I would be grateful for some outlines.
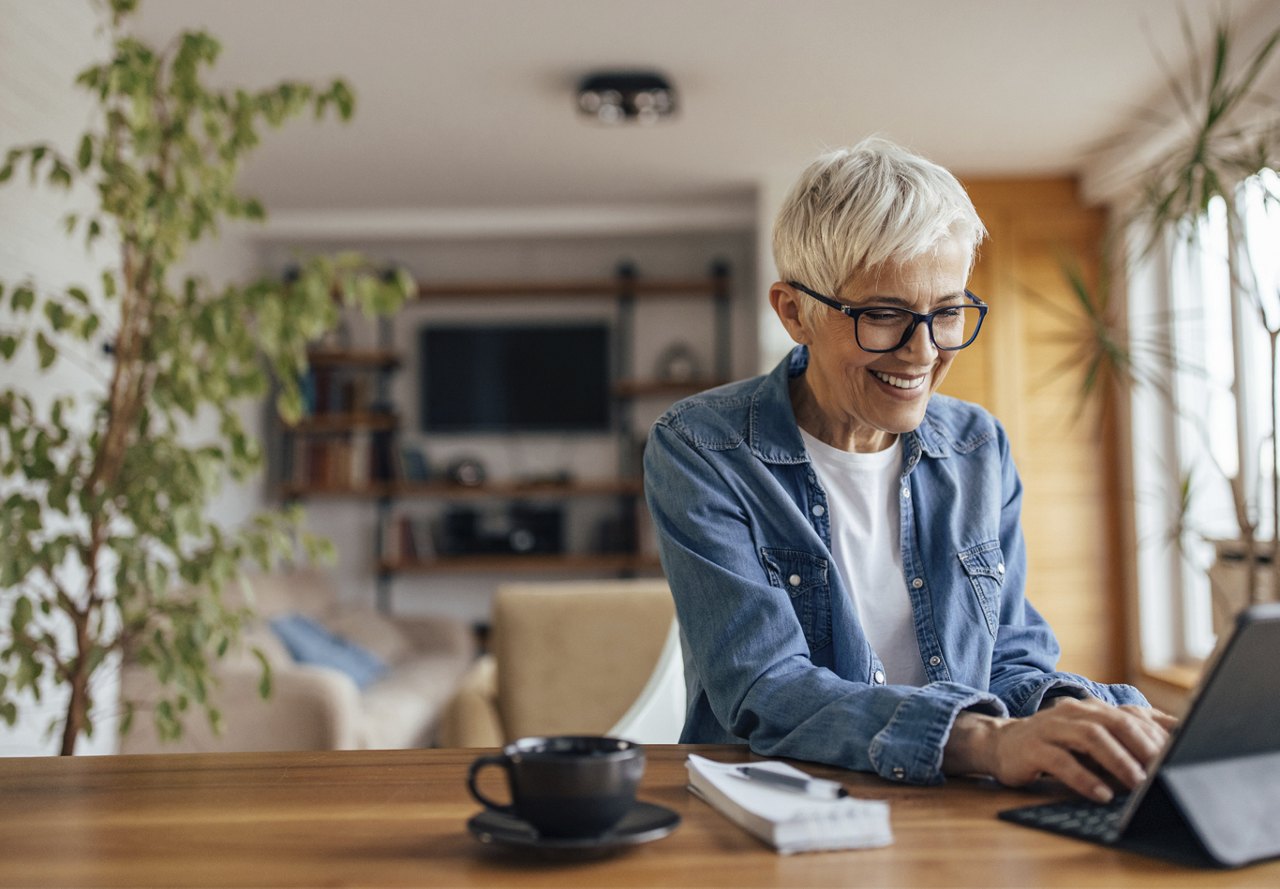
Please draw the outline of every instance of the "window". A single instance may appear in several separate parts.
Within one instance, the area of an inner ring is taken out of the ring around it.
[[[1137,372],[1146,384],[1135,389],[1132,408],[1141,639],[1147,668],[1202,660],[1214,646],[1213,599],[1206,573],[1215,556],[1214,540],[1231,540],[1240,536],[1229,479],[1241,478],[1249,515],[1263,540],[1272,535],[1272,488],[1276,462],[1269,401],[1273,396],[1267,329],[1280,324],[1280,257],[1272,246],[1280,242],[1280,177],[1268,170],[1248,181],[1240,191],[1239,226],[1229,226],[1226,204],[1215,202],[1195,233],[1172,233],[1130,267],[1129,322]],[[1235,250],[1243,288],[1233,294],[1229,254]]]

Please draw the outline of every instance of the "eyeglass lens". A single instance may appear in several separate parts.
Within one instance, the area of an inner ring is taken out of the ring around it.
[[[892,351],[904,345],[914,332],[911,328],[915,317],[911,312],[892,308],[884,308],[864,312],[858,316],[856,323],[856,334],[860,347],[870,351]],[[930,324],[934,344],[941,349],[957,349],[968,345],[976,335],[982,312],[978,306],[958,306],[938,310],[932,314]]]

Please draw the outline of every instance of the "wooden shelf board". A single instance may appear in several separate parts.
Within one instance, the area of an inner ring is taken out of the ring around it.
[[[655,380],[622,380],[615,384],[614,393],[618,398],[636,398],[640,397],[693,394],[721,385],[728,381],[720,379],[698,379],[681,381]]]
[[[590,572],[614,573],[628,571],[647,572],[660,571],[660,564],[656,559],[640,557],[632,554],[567,555],[559,554],[482,554],[465,556],[444,556],[425,561],[401,561],[381,560],[378,571],[385,574],[488,573],[567,573]]]
[[[398,425],[399,418],[396,414],[367,412],[336,412],[313,414],[303,418],[296,424],[286,427],[289,432],[301,434],[312,434],[392,430]]]
[[[637,495],[642,492],[642,481],[635,479],[606,479],[606,480],[563,483],[547,482],[543,483],[491,482],[476,486],[466,486],[444,481],[431,481],[421,482],[403,481],[396,483],[394,490],[395,496],[450,499],[517,498],[530,497],[563,498],[598,496]]]
[[[385,498],[391,495],[393,488],[391,483],[374,483],[359,487],[347,486],[334,486],[303,484],[286,484],[279,487],[279,495],[281,499],[305,499],[309,498],[326,499],[353,499],[376,500]]]
[[[451,500],[544,498],[551,499],[602,496],[640,496],[643,491],[643,483],[638,479],[607,479],[564,484],[556,483],[526,483],[514,482],[492,483],[470,487],[442,481],[415,482],[403,481],[373,483],[362,487],[285,484],[279,488],[281,498],[291,499],[339,497],[360,499],[405,498],[425,498]]]
[[[356,368],[393,369],[400,365],[401,359],[398,353],[385,349],[335,349],[320,348],[308,350],[308,364],[314,368]]]
[[[639,296],[684,295],[701,294],[712,296],[721,290],[721,283],[710,277],[681,279],[638,279],[625,283],[618,279],[543,281],[470,281],[427,283],[419,284],[418,300],[463,298],[485,296],[496,298],[526,296],[602,298],[614,299],[624,292]]]

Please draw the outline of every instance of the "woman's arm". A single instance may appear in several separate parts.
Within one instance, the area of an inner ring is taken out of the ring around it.
[[[1024,785],[1047,774],[1083,795],[1104,803],[1114,796],[1107,778],[1132,789],[1145,778],[1145,769],[1159,753],[1176,719],[1148,707],[1140,692],[1128,685],[1103,685],[1076,675],[1055,670],[1060,647],[1047,623],[1025,599],[1026,557],[1020,522],[1021,486],[1003,433],[1000,429],[1003,499],[1000,534],[1007,575],[1001,593],[1000,619],[991,670],[990,689],[1000,697],[1014,718],[997,718],[971,712],[959,713],[945,747],[944,769],[948,774],[983,773],[1012,786]]]
[[[696,720],[703,715],[762,754],[826,762],[916,784],[941,781],[942,747],[956,713],[970,707],[1001,715],[1006,711],[992,695],[954,683],[935,683],[925,688],[877,685],[815,665],[788,589],[769,580],[752,527],[767,514],[775,525],[780,510],[795,510],[797,534],[808,526],[799,506],[766,471],[753,476],[722,454],[708,455],[670,427],[660,424],[653,429],[645,454],[645,491],[658,534],[664,568],[674,597],[689,656],[711,714],[694,712],[694,735],[684,740],[698,741]],[[824,564],[813,570],[834,571]]]

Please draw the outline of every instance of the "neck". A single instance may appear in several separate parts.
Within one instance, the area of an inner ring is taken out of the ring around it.
[[[809,383],[805,373],[790,380],[789,394],[798,426],[811,436],[837,449],[858,453],[871,453],[885,450],[896,442],[897,435],[859,423],[847,415],[824,409],[822,400]]]

